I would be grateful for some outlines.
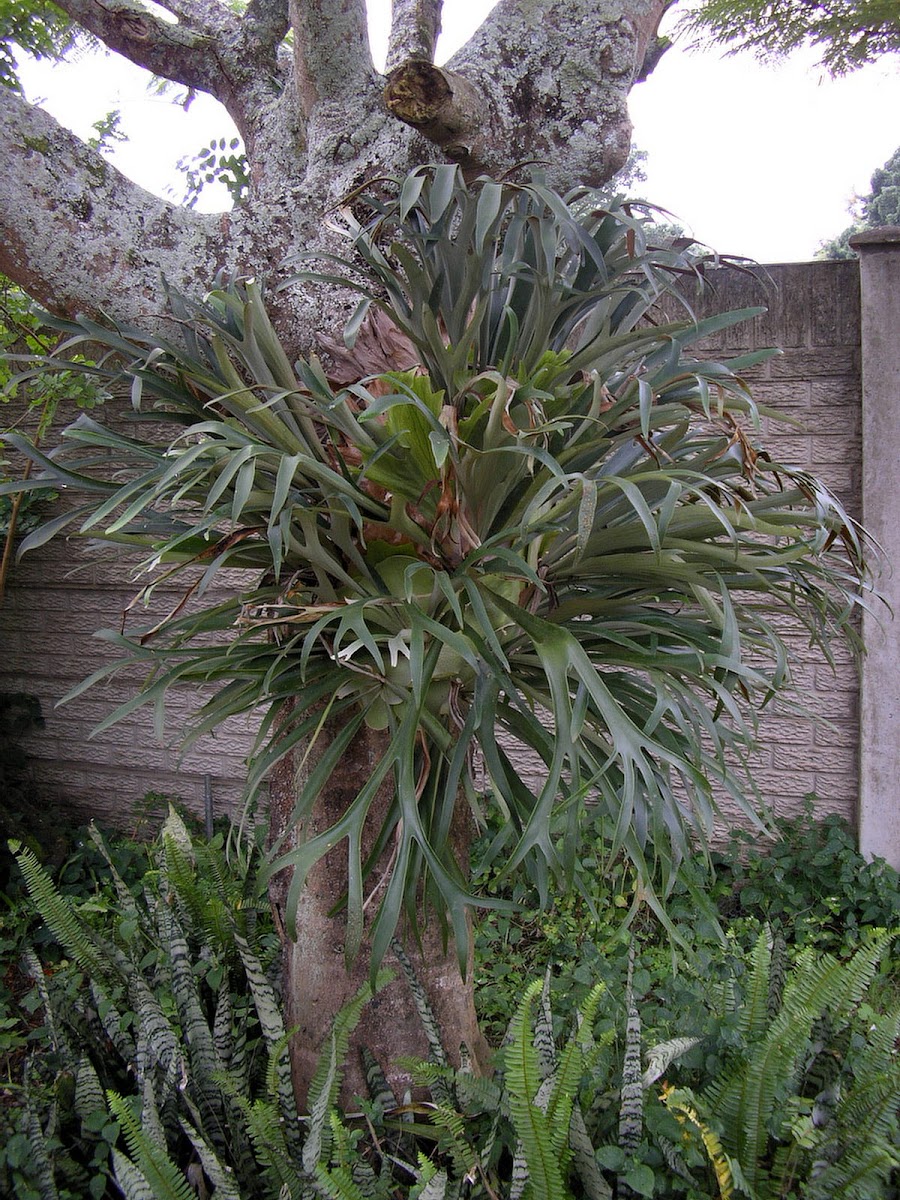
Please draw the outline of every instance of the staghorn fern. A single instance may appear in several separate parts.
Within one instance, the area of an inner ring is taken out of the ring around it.
[[[86,416],[50,456],[13,433],[6,439],[41,468],[21,489],[62,482],[85,501],[26,539],[26,550],[69,527],[143,556],[146,595],[162,580],[181,580],[197,611],[180,604],[151,630],[104,634],[118,655],[74,693],[133,663],[143,670],[144,688],[102,722],[105,728],[150,703],[161,727],[168,688],[203,683],[213,693],[187,734],[191,739],[236,714],[265,712],[250,769],[251,791],[280,759],[317,739],[326,717],[338,734],[297,788],[295,819],[305,819],[363,723],[383,732],[373,772],[335,823],[290,850],[276,839],[267,876],[292,867],[285,922],[293,934],[300,892],[316,862],[340,844],[348,859],[347,953],[359,950],[369,862],[361,846],[397,844],[370,931],[376,966],[406,914],[418,928],[431,910],[454,934],[463,968],[469,939],[466,911],[481,898],[446,834],[460,808],[496,805],[505,818],[489,853],[510,873],[522,867],[545,900],[553,884],[572,886],[586,803],[595,804],[610,832],[610,856],[629,856],[657,910],[684,856],[709,840],[719,796],[728,794],[757,827],[756,799],[742,776],[759,708],[790,682],[779,616],[793,616],[830,662],[833,637],[855,638],[853,616],[869,588],[864,540],[836,501],[807,473],[773,461],[755,444],[761,415],[742,375],[761,355],[722,364],[699,358],[690,347],[759,310],[671,322],[653,307],[703,271],[703,262],[653,241],[642,208],[577,190],[564,198],[534,183],[467,182],[455,168],[431,166],[356,200],[347,212],[347,253],[324,283],[356,287],[363,301],[347,333],[352,342],[368,305],[378,306],[412,347],[407,369],[329,379],[316,359],[290,363],[253,281],[211,292],[202,304],[171,296],[180,345],[85,320],[63,325],[70,338],[61,356],[89,339],[110,351],[92,370],[111,387],[130,389],[136,409],[162,423],[160,442],[118,434]],[[528,745],[543,763],[545,779],[533,785],[516,770],[503,736]],[[255,572],[256,586],[213,603],[208,586],[234,567]],[[376,823],[371,799],[382,782],[394,801]],[[480,757],[491,785],[485,801],[470,767]]]

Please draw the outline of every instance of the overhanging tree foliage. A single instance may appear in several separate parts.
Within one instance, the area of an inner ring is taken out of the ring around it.
[[[819,253],[821,257],[829,259],[846,259],[856,257],[849,243],[852,236],[866,229],[900,225],[900,148],[885,163],[883,167],[876,169],[871,178],[870,192],[853,204],[851,211],[855,222],[835,238],[823,244]]]
[[[704,0],[684,19],[684,27],[705,40],[731,47],[731,52],[751,51],[764,59],[775,59],[809,44],[820,53],[823,64],[833,76],[846,74],[886,54],[900,52],[900,12],[895,0],[828,0],[824,3],[814,0]]]

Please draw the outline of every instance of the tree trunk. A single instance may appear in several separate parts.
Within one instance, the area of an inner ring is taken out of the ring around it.
[[[336,1014],[369,978],[371,960],[369,939],[365,935],[356,961],[347,968],[344,958],[344,912],[332,913],[347,889],[346,845],[341,843],[311,870],[297,911],[297,941],[288,938],[284,916],[291,871],[285,870],[274,879],[269,893],[283,941],[283,976],[286,1028],[295,1031],[290,1043],[293,1081],[299,1109],[305,1111],[309,1087]],[[474,1070],[483,1072],[489,1069],[490,1049],[478,1028],[474,1005],[473,966],[470,952],[466,980],[461,977],[456,946],[451,934],[445,943],[439,921],[430,913],[419,944],[401,927],[397,935],[432,1008],[448,1061],[459,1066],[461,1046],[466,1048]],[[368,1095],[360,1051],[367,1046],[378,1061],[399,1101],[412,1084],[409,1071],[396,1065],[400,1057],[428,1058],[429,1045],[407,981],[393,954],[384,962],[395,977],[367,1006],[352,1040],[340,1099],[345,1109],[354,1108],[354,1096]],[[384,734],[364,728],[318,799],[312,816],[285,839],[285,849],[335,824],[369,778],[384,749]],[[271,824],[276,837],[290,826],[298,786],[296,759],[290,755],[276,768],[271,781]],[[458,860],[465,862],[473,829],[467,806],[462,805],[451,832]],[[388,781],[373,803],[366,854],[391,801]],[[383,891],[381,880],[390,858],[390,847],[375,868],[366,917],[374,916]],[[314,751],[324,753],[335,731],[326,725]]]

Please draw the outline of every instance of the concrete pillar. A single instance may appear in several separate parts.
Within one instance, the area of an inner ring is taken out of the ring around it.
[[[862,378],[862,521],[885,554],[879,589],[887,604],[875,606],[863,616],[863,634],[867,649],[861,684],[860,793],[859,832],[861,850],[865,855],[883,857],[900,870],[900,226],[869,230],[850,239],[860,257]]]

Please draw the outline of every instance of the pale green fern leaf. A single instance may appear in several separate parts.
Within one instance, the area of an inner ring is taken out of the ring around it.
[[[830,1165],[809,1182],[804,1193],[804,1200],[835,1200],[836,1196],[843,1200],[880,1200],[889,1193],[887,1186],[890,1175],[900,1166],[900,1156],[897,1151],[882,1143],[878,1145],[857,1147],[842,1154],[840,1161]]]
[[[305,1194],[304,1186],[287,1143],[278,1109],[271,1103],[260,1100],[251,1103],[241,1095],[235,1095],[234,1099],[244,1113],[249,1134],[260,1163],[266,1168],[269,1180],[273,1187],[277,1187],[293,1200],[297,1200]],[[227,1076],[223,1080],[223,1086],[228,1087]]]
[[[465,1178],[474,1175],[478,1162],[477,1150],[466,1140],[465,1121],[462,1115],[450,1106],[436,1104],[431,1111],[432,1122],[444,1132],[446,1145],[448,1146],[457,1176]]]
[[[528,987],[510,1026],[510,1042],[505,1048],[506,1081],[511,1115],[519,1143],[514,1162],[511,1198],[521,1194],[520,1187],[524,1190],[523,1165],[527,1170],[527,1181],[534,1195],[546,1200],[560,1200],[567,1195],[558,1159],[554,1150],[546,1116],[535,1103],[542,1082],[537,1053],[531,1039],[532,1009],[542,987],[541,981],[536,981]]]
[[[553,1078],[553,1083],[546,1110],[554,1150],[563,1163],[567,1158],[567,1150],[570,1143],[570,1125],[573,1111],[577,1104],[578,1091],[585,1066],[585,1040],[583,1031],[593,1027],[598,1005],[605,989],[602,983],[594,986],[581,1008],[575,1031],[569,1038],[559,1059],[558,1069]]]
[[[329,1169],[318,1163],[315,1170],[316,1180],[325,1195],[332,1200],[366,1200],[347,1169],[343,1167]]]
[[[307,1174],[313,1175],[324,1151],[328,1152],[325,1136],[328,1115],[333,1103],[333,1090],[338,1082],[337,1039],[333,1032],[320,1057],[315,1077],[316,1090],[314,1095],[310,1089],[310,1110],[308,1130],[303,1146],[302,1159],[303,1167]],[[324,1058],[325,1072],[320,1075]]]
[[[110,1110],[119,1124],[126,1143],[131,1160],[143,1179],[151,1188],[150,1195],[156,1200],[196,1200],[192,1190],[185,1177],[171,1161],[163,1148],[149,1138],[135,1116],[128,1102],[115,1092],[109,1091],[106,1096]]]
[[[342,1065],[346,1062],[350,1037],[360,1018],[363,1008],[373,994],[391,979],[391,972],[381,971],[376,978],[374,988],[368,983],[364,984],[335,1016],[327,1048],[320,1056],[308,1093],[308,1102],[311,1112],[317,1115],[311,1119],[304,1150],[304,1163],[320,1161],[328,1152],[330,1145],[330,1132],[326,1129],[325,1117],[335,1105],[342,1078]],[[315,1152],[307,1150],[312,1140]]]
[[[410,1193],[410,1200],[433,1200],[450,1200],[449,1189],[449,1179],[445,1172],[432,1168],[433,1172],[427,1179],[423,1179],[420,1185]]]
[[[42,919],[67,952],[92,979],[108,980],[115,974],[114,957],[107,946],[79,919],[71,904],[59,891],[32,851],[16,842],[10,842],[31,898]]]
[[[747,1039],[758,1038],[764,1034],[769,1024],[769,969],[771,960],[772,946],[770,931],[766,929],[760,934],[751,953],[743,1006],[740,1010],[738,1028],[741,1035]]]

